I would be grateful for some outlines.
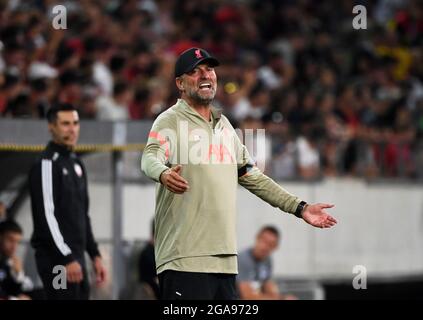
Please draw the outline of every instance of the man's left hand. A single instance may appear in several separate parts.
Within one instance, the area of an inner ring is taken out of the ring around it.
[[[103,264],[101,257],[95,257],[94,261],[93,261],[95,276],[96,274],[96,281],[97,285],[100,285],[105,282],[107,274],[106,270]]]
[[[335,205],[331,204],[327,204],[317,203],[319,204],[307,205],[302,213],[302,217],[306,222],[315,227],[324,228],[329,228],[333,226],[337,223],[336,219],[329,215],[324,209],[332,208]]]

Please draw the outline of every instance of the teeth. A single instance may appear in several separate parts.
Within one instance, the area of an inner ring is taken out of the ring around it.
[[[202,84],[198,87],[203,88],[211,88],[211,85],[209,84]]]

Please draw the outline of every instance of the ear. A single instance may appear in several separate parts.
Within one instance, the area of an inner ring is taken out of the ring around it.
[[[52,123],[48,123],[48,130],[51,134],[53,131],[52,132],[53,128],[54,124]]]
[[[176,86],[177,86],[180,91],[184,91],[183,79],[180,77],[179,77],[175,79]]]

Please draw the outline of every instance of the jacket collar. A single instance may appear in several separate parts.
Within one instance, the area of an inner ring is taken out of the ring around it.
[[[53,141],[50,141],[47,147],[55,152],[59,153],[59,154],[64,156],[68,156],[73,153],[73,149],[71,149],[66,146],[58,144]]]
[[[204,120],[205,120],[200,114],[183,99],[179,98],[177,102],[177,104],[181,105],[184,110],[189,113]],[[220,119],[223,111],[215,107],[211,106],[211,114],[214,120],[214,123],[217,123]]]

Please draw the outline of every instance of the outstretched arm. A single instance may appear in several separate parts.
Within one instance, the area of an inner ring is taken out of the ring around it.
[[[269,177],[261,172],[258,168],[250,163],[248,163],[238,171],[239,178],[238,179],[238,183],[264,201],[271,205],[280,209],[285,212],[294,214],[301,201],[301,199],[290,193]]]
[[[332,204],[324,204],[320,203],[314,204],[306,204],[302,212],[298,212],[298,208],[302,202],[299,198],[289,193],[270,178],[265,175],[256,168],[250,174],[246,174],[239,178],[239,183],[253,193],[271,205],[277,207],[286,212],[291,213],[302,219],[312,226],[322,228],[329,228],[333,226],[338,222],[330,215],[324,210],[335,206]]]
[[[309,224],[315,227],[324,228],[328,228],[334,226],[337,222],[334,218],[327,213],[324,209],[335,207],[331,204],[323,204],[319,203],[315,204],[307,204],[297,197],[291,194],[270,178],[264,174],[253,164],[246,148],[242,145],[243,151],[242,150],[243,158],[242,165],[238,171],[238,183],[271,205],[279,208],[283,211],[294,214],[298,217],[303,219]]]

